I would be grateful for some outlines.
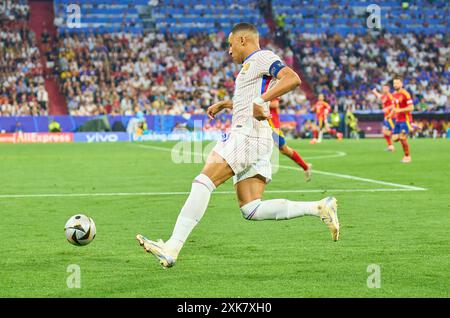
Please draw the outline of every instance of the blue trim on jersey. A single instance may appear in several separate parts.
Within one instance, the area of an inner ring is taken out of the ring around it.
[[[243,62],[244,62],[248,59],[253,55],[258,52],[262,50],[260,49],[257,50],[253,52],[244,59]]]
[[[409,134],[409,127],[407,122],[396,122],[395,125],[394,129],[393,134],[399,134],[403,132],[406,134]]]
[[[265,75],[263,75],[262,81],[261,92],[261,96],[264,92],[264,89],[266,85],[267,81],[268,79],[269,81],[269,76]]]
[[[277,76],[280,70],[284,68],[285,66],[280,60],[276,60],[278,61],[273,62],[269,69],[269,74],[270,74],[275,78],[277,78]]]

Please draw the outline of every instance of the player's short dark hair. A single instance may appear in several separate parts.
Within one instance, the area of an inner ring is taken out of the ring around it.
[[[252,32],[256,34],[260,34],[259,33],[256,27],[256,26],[250,23],[243,22],[235,25],[233,27],[231,31],[233,33],[235,33],[241,31],[248,31]]]
[[[403,82],[403,77],[399,75],[395,75],[393,78],[393,80],[401,80],[399,81]]]

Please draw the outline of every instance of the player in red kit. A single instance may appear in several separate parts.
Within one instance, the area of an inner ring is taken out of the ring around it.
[[[291,159],[295,162],[304,170],[305,174],[305,178],[308,183],[311,179],[312,175],[312,164],[306,163],[298,153],[298,152],[293,149],[286,144],[285,136],[284,135],[280,128],[279,109],[279,100],[278,98],[271,101],[270,106],[270,110],[271,118],[267,119],[273,131],[272,135],[275,143],[278,147],[281,153]]]
[[[316,113],[316,123],[317,127],[313,131],[313,139],[311,140],[311,144],[320,143],[323,137],[323,131],[326,130],[331,134],[335,134],[336,132],[330,129],[328,125],[327,117],[331,110],[331,106],[324,100],[324,94],[319,94],[317,102],[312,106],[312,111]]]
[[[383,85],[381,94],[375,89],[372,90],[373,94],[382,101],[382,107],[384,114],[384,118],[382,131],[385,139],[386,139],[388,146],[386,150],[391,152],[395,150],[394,146],[392,142],[392,133],[394,129],[395,125],[395,104],[396,102],[393,96],[390,92],[390,87],[387,85]]]
[[[396,121],[392,138],[394,142],[400,141],[402,145],[404,153],[404,156],[402,160],[403,163],[410,163],[411,161],[410,153],[408,144],[407,139],[409,133],[412,129],[411,125],[412,117],[411,112],[413,111],[414,107],[412,99],[410,95],[403,87],[403,83],[401,78],[397,77],[393,80],[393,84],[395,91],[393,96],[396,101],[395,109],[396,117]]]

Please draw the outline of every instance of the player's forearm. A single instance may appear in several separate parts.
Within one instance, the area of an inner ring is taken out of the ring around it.
[[[377,91],[376,90],[372,90],[373,94],[379,99],[382,99],[382,95]]]
[[[220,104],[220,110],[227,109],[231,109],[233,108],[233,104],[232,100],[226,100],[219,102]]]
[[[295,72],[290,72],[292,73],[288,73],[280,79],[278,81],[276,85],[267,91],[261,96],[264,100],[265,101],[270,101],[287,93],[293,90],[302,83],[299,77]]]
[[[210,119],[214,119],[215,115],[224,109],[232,109],[233,107],[233,102],[230,100],[226,100],[224,101],[220,101],[209,107],[208,108],[206,111],[207,114]]]

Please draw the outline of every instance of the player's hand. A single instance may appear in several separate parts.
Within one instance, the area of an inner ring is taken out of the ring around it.
[[[221,111],[221,102],[214,104],[208,108],[206,112],[208,116],[211,120],[214,119],[216,114]]]
[[[255,103],[253,105],[253,117],[259,121],[267,120],[268,119],[272,118],[271,114],[265,111],[263,106],[262,106]]]

